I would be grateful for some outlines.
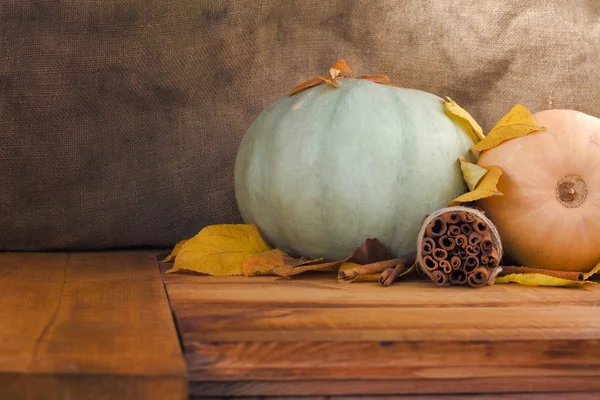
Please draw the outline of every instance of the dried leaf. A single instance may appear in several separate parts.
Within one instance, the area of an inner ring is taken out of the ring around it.
[[[450,98],[446,97],[447,101],[443,103],[444,108],[448,115],[462,127],[470,136],[474,143],[477,143],[485,139],[482,128],[468,112],[461,107],[454,101]]]
[[[529,110],[521,104],[517,104],[497,123],[483,140],[475,145],[472,149],[479,152],[491,149],[508,140],[524,136],[534,132],[540,131],[546,128],[538,125]]]
[[[322,76],[319,76],[319,79],[337,88],[339,86],[338,82],[334,79],[330,79],[326,77]]]
[[[183,245],[177,255],[173,268],[167,271],[169,273],[181,270],[187,270],[205,274],[219,276],[242,275],[243,260],[248,256],[268,251],[270,248],[261,236],[256,226],[247,224],[226,224],[207,226]]]
[[[292,95],[300,92],[311,87],[316,86],[323,83],[322,77],[318,77],[302,83],[293,88],[288,94],[288,95]]]
[[[598,263],[592,270],[587,273],[584,274],[584,280],[586,280],[588,279],[600,271],[600,263]]]
[[[311,87],[313,87],[325,82],[337,88],[339,85],[336,81],[341,72],[351,74],[352,72],[343,59],[339,59],[329,70],[329,78],[325,76],[320,76],[302,83],[293,88],[288,94],[290,96],[300,92]]]
[[[501,196],[505,195],[497,189],[499,179],[502,174],[501,168],[494,166],[484,167],[487,171],[481,179],[475,189],[462,195],[451,201],[448,205],[451,206],[475,201],[492,196]]]
[[[187,239],[183,239],[176,244],[171,252],[162,262],[165,263],[169,262],[175,258],[181,249],[184,244],[189,240]]]
[[[390,81],[390,78],[386,75],[376,75],[374,76],[370,76],[369,79],[377,81],[381,81],[388,82]]]
[[[336,270],[344,263],[350,262],[362,265],[387,260],[391,258],[389,253],[383,244],[379,240],[368,238],[345,259],[336,261],[322,263],[302,265],[295,268],[288,266],[280,266],[273,269],[273,273],[274,273],[280,276],[288,277],[300,274],[308,271],[327,270]]]
[[[339,59],[329,70],[329,76],[320,76],[300,84],[293,88],[288,94],[290,96],[300,92],[311,87],[316,86],[322,83],[326,83],[335,87],[339,87],[337,80],[345,78],[354,78],[354,76],[346,76],[341,74],[342,72],[349,75],[353,74],[351,70],[343,59]],[[379,84],[397,87],[398,86],[389,82],[390,78],[385,75],[376,75],[372,76],[360,76],[359,79],[364,79]]]
[[[337,281],[340,283],[364,282],[378,282],[381,273],[376,273],[373,274],[360,275],[351,280],[343,280],[338,277]],[[339,267],[339,271],[342,271],[354,268],[360,265],[356,263],[350,262],[345,262]]]
[[[563,287],[569,287],[580,286],[586,284],[595,283],[588,281],[578,281],[560,278],[538,273],[526,274],[513,274],[497,277],[496,276],[495,283],[516,283],[528,286],[540,286]]]
[[[348,74],[352,74],[352,72],[351,70],[346,63],[344,59],[340,59],[330,68],[338,70],[339,72],[343,72]]]
[[[501,168],[497,166],[488,166],[484,168],[486,168],[488,172],[484,176],[476,187],[476,190],[480,190],[492,192],[496,195],[504,195],[498,191],[497,186],[500,178],[503,172]]]
[[[367,75],[358,77],[360,79],[369,80],[377,83],[388,82],[390,81],[390,78],[388,76],[384,75],[366,76]]]
[[[377,239],[368,238],[358,247],[357,247],[345,261],[352,262],[363,265],[386,260],[392,258],[383,244]]]
[[[289,277],[301,274],[306,272],[313,271],[337,271],[339,267],[343,262],[343,260],[338,261],[329,262],[321,263],[308,263],[295,267],[288,265],[275,266],[272,270],[273,274],[284,277]]]
[[[462,174],[465,181],[470,191],[473,191],[484,176],[489,171],[485,168],[477,165],[467,161],[463,156],[459,158]]]
[[[304,265],[320,261],[321,260],[311,260],[305,257],[295,258],[278,249],[275,249],[254,255],[249,255],[244,258],[242,269],[243,275],[247,276],[272,275],[275,268],[293,268]]]

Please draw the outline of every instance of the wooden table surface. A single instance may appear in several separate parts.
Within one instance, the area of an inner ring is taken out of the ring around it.
[[[338,284],[334,275],[319,273],[287,280],[270,277],[241,278],[221,278],[178,273],[163,275],[182,340],[189,371],[191,393],[195,396],[327,396],[346,398],[365,395],[401,395],[420,399],[495,398],[534,399],[563,398],[600,399],[600,286],[594,285],[578,289],[526,287],[513,284],[497,285],[479,290],[459,287],[439,288],[428,282],[398,283],[385,289],[374,283]]]
[[[497,285],[479,290],[464,288],[438,288],[427,282],[406,282],[385,289],[370,283],[337,284],[334,274],[318,273],[288,280],[269,277],[243,278],[216,278],[182,273],[161,275],[156,250],[100,253],[0,253],[0,399],[186,399],[189,390],[193,398],[245,397],[251,399],[286,396],[308,400],[374,399],[387,400],[398,398],[419,400],[448,399],[600,399],[600,286],[594,285],[579,289],[533,288],[514,285]],[[179,333],[169,309],[169,300]]]
[[[0,399],[12,400],[29,399],[33,400],[56,399],[82,400],[91,399],[187,399],[187,373],[154,252],[73,253],[56,253],[0,253]]]

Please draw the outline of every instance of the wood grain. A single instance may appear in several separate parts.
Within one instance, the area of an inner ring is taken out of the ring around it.
[[[438,395],[417,395],[371,396],[367,395],[363,396],[264,396],[258,396],[244,397],[243,400],[566,400],[597,400],[600,396],[600,392],[553,392],[533,393],[529,392],[527,393],[482,394]],[[235,396],[212,396],[208,397],[200,396],[192,396],[190,400],[203,400],[207,399],[216,400],[235,399]]]
[[[589,395],[600,393],[600,390],[591,391],[579,389],[579,385],[591,383],[589,379],[585,380],[577,378],[554,378],[550,381],[546,378],[524,378],[514,377],[510,379],[505,378],[487,379],[474,377],[464,380],[411,380],[407,381],[370,379],[358,380],[318,380],[242,381],[190,381],[190,393],[195,397],[225,397],[230,398],[254,396],[281,397],[286,393],[298,396],[320,396],[325,395],[332,398],[349,396],[362,397],[386,395],[401,399],[412,396],[418,397],[427,396],[434,399],[443,399],[450,396],[463,397],[471,396],[475,399],[485,395],[505,396],[509,399],[513,396],[520,396],[534,394],[541,394],[536,399],[546,399],[555,394],[569,395],[561,399],[570,399],[572,395]]]
[[[571,400],[596,400],[600,397],[600,392],[576,393],[570,393],[525,393],[503,394],[496,395],[492,394],[468,395],[463,394],[459,395],[435,395],[431,396],[427,395],[419,396],[402,396],[400,400],[461,400],[465,399],[470,400],[562,400],[566,399]],[[393,400],[398,397],[382,396],[330,396],[326,400]]]
[[[187,397],[186,370],[164,288],[155,259],[156,252],[132,252],[99,253],[0,253],[0,398],[21,399],[88,399],[107,398],[182,399]]]
[[[577,393],[584,400],[600,390],[600,288],[596,285],[575,289],[526,287],[515,285],[496,285],[479,290],[458,287],[440,288],[426,281],[411,281],[383,288],[373,283],[338,284],[332,274],[319,273],[290,279],[268,277],[246,278],[219,278],[188,274],[163,274],[184,346],[184,354],[189,367],[191,393],[195,396],[352,396],[366,395],[442,396],[470,394],[474,396],[522,396],[536,392],[540,394]]]

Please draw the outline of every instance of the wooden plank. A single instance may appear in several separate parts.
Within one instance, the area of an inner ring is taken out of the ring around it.
[[[87,253],[0,253],[0,398],[23,399],[108,398],[183,399],[187,397],[187,374],[165,292],[155,258],[156,252],[133,251],[129,252]]]
[[[496,395],[492,394],[474,395],[442,395],[402,396],[401,400],[488,400],[562,400],[566,399],[571,400],[597,400],[600,396],[600,392],[576,393],[525,393],[503,394]],[[326,400],[394,400],[398,398],[397,396],[389,397],[391,396],[331,396]]]
[[[497,394],[471,394],[449,395],[411,395],[389,396],[292,396],[294,397],[281,396],[244,397],[244,400],[397,400],[395,399],[404,400],[562,400],[566,399],[571,400],[597,400],[600,396],[600,392],[584,392],[578,393],[568,392],[563,392],[547,393],[523,393]],[[236,397],[200,397],[194,396],[190,400],[198,400],[202,399],[219,400],[231,399]]]
[[[426,396],[433,399],[443,399],[448,396],[477,399],[481,396],[490,395],[511,399],[514,394],[519,396],[540,394],[532,399],[539,400],[551,399],[553,394],[562,399],[570,399],[580,394],[588,396],[586,400],[594,394],[600,393],[600,389],[597,384],[594,392],[578,389],[579,385],[591,385],[593,379],[569,378],[523,378],[515,377],[510,379],[491,379],[473,378],[462,380],[384,380],[371,379],[338,381],[328,380],[310,381],[306,380],[258,381],[190,381],[190,392],[193,397],[198,398],[226,397],[231,398],[251,396],[282,397],[287,393],[297,396],[320,396],[324,394],[332,398],[350,396],[390,396],[401,399],[412,396],[417,399]],[[467,386],[468,392],[464,391]]]
[[[244,400],[397,400],[395,399],[404,400],[561,400],[565,399],[574,400],[597,400],[600,396],[600,392],[572,393],[559,392],[557,393],[525,393],[503,394],[496,395],[490,394],[472,394],[450,395],[428,395],[374,396],[272,396],[250,397],[244,397]],[[190,400],[219,400],[232,399],[232,397],[200,397],[194,396]]]
[[[214,304],[207,300],[199,302],[209,307],[196,307],[178,303],[178,292],[175,288],[172,293],[172,301],[177,312],[187,316],[182,322],[182,329],[189,333],[187,337],[199,341],[224,341],[231,342],[249,340],[257,342],[276,341],[284,343],[302,341],[309,333],[313,341],[341,342],[350,341],[388,341],[392,340],[419,341],[426,337],[428,341],[454,341],[458,340],[483,341],[491,339],[502,340],[531,340],[596,339],[600,328],[600,313],[594,313],[594,308],[581,306],[492,308],[407,308],[353,307],[350,312],[345,308],[313,307],[281,307]],[[457,314],[469,318],[469,324],[465,325],[463,318],[457,318]],[[335,336],[331,335],[331,327],[335,327]]]
[[[314,380],[327,379],[339,380],[354,379],[394,379],[398,382],[417,379],[445,380],[475,377],[490,378],[518,376],[523,377],[588,377],[596,379],[600,376],[599,351],[595,342],[583,342],[574,350],[569,341],[533,342],[448,342],[406,341],[374,342],[317,342],[306,340],[294,343],[273,341],[269,342],[203,343],[192,342],[186,343],[186,357],[190,365],[190,371],[194,380],[263,380],[300,379]],[[590,389],[600,388],[596,385]]]
[[[459,287],[449,287],[439,288],[426,281],[413,281],[409,284],[395,285],[390,288],[381,288],[372,283],[338,284],[334,275],[327,273],[315,274],[289,279],[283,279],[272,277],[233,277],[227,278],[175,273],[163,275],[170,292],[177,291],[177,297],[185,298],[189,302],[209,300],[214,303],[228,303],[233,302],[250,305],[266,304],[276,306],[286,306],[291,304],[295,306],[327,307],[370,306],[384,307],[429,308],[479,307],[510,308],[517,306],[547,306],[550,298],[553,304],[567,305],[600,306],[597,284],[575,289],[536,287],[525,288],[514,285],[496,285],[485,288],[485,292]],[[263,292],[259,297],[256,292]]]
[[[454,395],[511,395],[535,393],[590,393],[600,391],[600,287],[596,285],[575,289],[525,287],[516,285],[497,285],[479,290],[467,288],[438,288],[430,282],[416,280],[384,288],[372,283],[338,284],[332,274],[320,273],[288,279],[269,277],[243,278],[239,277],[221,278],[179,273],[163,275],[184,345],[184,353],[189,367],[191,393],[196,396],[297,396],[412,395],[427,396]]]

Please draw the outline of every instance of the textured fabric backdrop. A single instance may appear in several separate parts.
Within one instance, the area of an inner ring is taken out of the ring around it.
[[[0,250],[89,249],[135,246],[168,246],[209,224],[240,221],[233,190],[233,165],[240,138],[261,109],[298,83],[326,71],[337,58],[344,57],[355,71],[362,74],[386,73],[398,84],[450,96],[470,111],[487,131],[514,103],[521,102],[534,111],[551,108],[574,108],[600,117],[600,0],[402,0],[324,1],[118,0],[1,0],[0,5]]]

